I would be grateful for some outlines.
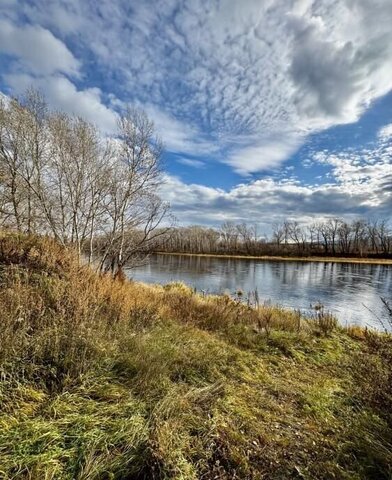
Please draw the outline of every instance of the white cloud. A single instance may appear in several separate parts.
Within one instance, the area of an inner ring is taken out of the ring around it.
[[[381,128],[379,132],[378,133],[379,138],[385,141],[386,141],[392,138],[392,123],[390,124],[388,124]]]
[[[320,2],[314,1],[311,8],[306,10],[306,14],[292,15],[289,23],[293,33],[293,43],[290,72],[292,76],[294,90],[293,101],[297,107],[301,122],[307,129],[324,128],[333,125],[354,122],[371,102],[391,90],[392,60],[392,31],[390,27],[392,20],[392,3],[388,0],[369,1],[339,0],[325,0]]]
[[[223,161],[233,167],[236,172],[242,175],[258,171],[276,169],[282,165],[285,160],[299,148],[302,139],[300,135],[294,136],[282,132],[279,137],[262,140],[255,138],[254,145],[236,150],[234,150],[230,156]]]
[[[392,142],[381,141],[371,149],[356,151],[349,150],[336,154],[325,151],[314,154],[313,161],[323,164],[331,169],[329,183],[303,184],[294,178],[278,179],[271,177],[237,185],[227,190],[220,189],[194,184],[186,184],[178,178],[167,176],[166,181],[161,188],[162,197],[171,202],[174,213],[179,219],[181,224],[204,224],[217,225],[227,220],[238,222],[257,223],[265,232],[269,233],[272,222],[293,219],[306,223],[337,216],[349,219],[361,217],[389,217],[392,210]]]
[[[50,2],[46,0],[20,0],[15,8],[7,7],[7,16],[27,18],[30,22],[59,33],[64,42],[71,39],[89,60],[93,58],[106,82],[115,74],[118,91],[113,92],[125,101],[137,99],[143,105],[154,105],[155,121],[169,150],[184,154],[205,154],[227,163],[242,174],[277,168],[296,150],[308,134],[339,124],[354,122],[373,101],[392,89],[392,1],[386,0],[254,0],[215,2],[175,0],[161,0],[140,2],[61,0]],[[25,50],[15,52],[28,62]],[[242,141],[244,137],[249,139],[248,145]]]
[[[176,161],[181,164],[195,168],[205,168],[206,166],[206,165],[203,161],[187,158],[180,158],[176,160]]]
[[[102,103],[101,96],[101,91],[97,88],[89,88],[80,90],[69,80],[61,75],[37,78],[26,74],[9,74],[4,76],[7,82],[13,89],[16,93],[21,94],[27,89],[32,86],[43,92],[51,105],[55,108],[68,113],[79,115],[100,127],[102,131],[107,134],[112,134],[116,129],[116,114]]]
[[[202,166],[193,157],[211,157],[227,164],[242,175],[281,168],[285,160],[297,150],[307,135],[332,126],[356,121],[372,102],[392,89],[392,0],[226,0],[222,2],[163,0],[137,2],[62,0],[51,2],[44,0],[21,0],[0,5],[4,28],[0,30],[1,50],[18,59],[3,76],[8,85],[20,92],[32,84],[40,88],[55,107],[85,116],[110,134],[115,129],[116,115],[103,101],[103,92],[94,86],[77,88],[65,75],[78,75],[83,68],[65,45],[75,45],[86,69],[93,61],[103,83],[113,88],[112,107],[116,108],[125,102],[134,101],[145,107],[169,150],[181,156],[178,161],[197,168]],[[373,149],[338,153],[322,152],[307,160],[324,163],[330,171],[327,183],[305,185],[290,177],[282,181],[272,177],[238,185],[226,190],[195,184],[187,185],[177,178],[168,176],[161,190],[163,197],[171,202],[182,223],[218,223],[228,220],[263,223],[268,229],[269,220],[289,217],[305,221],[331,216],[390,215],[392,205],[391,124],[379,131],[379,142]]]
[[[63,43],[59,40],[48,30],[37,25],[27,25],[19,27],[6,20],[0,20],[0,51],[10,55],[16,56],[19,62],[30,71],[40,75],[61,72],[73,75],[78,75],[80,65],[78,61]]]
[[[142,107],[153,121],[158,134],[162,137],[166,149],[172,152],[189,154],[194,155],[208,155],[216,152],[217,146],[207,140],[197,128],[181,122],[169,114],[163,111],[157,107],[150,104],[144,104]]]
[[[390,212],[392,208],[392,138],[387,139],[381,136],[378,144],[371,148],[361,150],[356,152],[350,151],[345,151],[338,153],[320,152],[314,156],[314,160],[318,162],[332,167],[331,176],[343,190],[354,196],[361,196],[365,197],[359,205],[379,209],[386,215],[390,216]]]
[[[191,224],[218,225],[228,220],[235,222],[246,222],[250,224],[258,224],[263,231],[268,232],[273,222],[294,219],[304,223],[308,223],[325,218],[335,217],[337,213],[344,218],[353,218],[366,216],[374,212],[385,215],[385,208],[379,204],[375,205],[370,202],[367,192],[359,190],[351,191],[344,186],[338,183],[311,186],[299,184],[293,180],[279,181],[272,178],[267,178],[244,184],[238,185],[227,191],[196,184],[185,184],[179,178],[168,176],[161,188],[161,196],[170,202],[175,216],[179,219],[180,224]],[[385,201],[390,205],[391,201],[386,198]]]

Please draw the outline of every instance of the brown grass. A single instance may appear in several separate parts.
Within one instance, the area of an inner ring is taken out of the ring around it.
[[[142,479],[271,479],[294,478],[321,479],[390,479],[392,462],[389,382],[391,377],[390,344],[387,336],[373,335],[340,329],[331,318],[304,319],[299,313],[267,305],[255,308],[225,296],[201,296],[182,284],[151,286],[97,275],[77,262],[71,252],[66,252],[50,239],[3,234],[0,240],[0,308],[2,313],[0,328],[0,478],[33,480]]]

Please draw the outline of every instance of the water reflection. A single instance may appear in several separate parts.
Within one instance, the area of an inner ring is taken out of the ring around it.
[[[130,276],[143,282],[164,284],[173,281],[182,281],[200,290],[212,293],[233,292],[239,289],[249,293],[257,288],[261,300],[269,300],[284,306],[304,309],[308,309],[311,303],[320,302],[337,315],[341,322],[379,327],[376,317],[384,314],[379,296],[392,297],[392,266],[340,263],[265,261],[203,257],[158,255],[151,257],[148,263],[129,272]]]

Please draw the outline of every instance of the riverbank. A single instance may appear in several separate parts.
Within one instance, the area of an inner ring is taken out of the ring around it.
[[[48,239],[8,235],[0,237],[0,306],[2,313],[0,328],[0,476],[5,479],[53,480],[90,479],[165,479],[188,480],[284,478],[326,479],[388,479],[392,473],[391,337],[353,328],[341,329],[330,315],[322,313],[312,319],[302,317],[296,312],[268,306],[254,309],[225,296],[202,296],[182,284],[151,286],[99,276],[77,263],[73,255]]]
[[[317,256],[313,257],[304,257],[296,256],[291,257],[281,256],[270,256],[266,255],[262,256],[242,255],[203,254],[194,253],[166,252],[159,251],[154,254],[161,255],[190,256],[195,257],[206,257],[226,259],[236,259],[270,261],[312,262],[337,263],[356,263],[363,264],[386,265],[392,265],[392,259],[359,258],[343,257],[321,257]]]

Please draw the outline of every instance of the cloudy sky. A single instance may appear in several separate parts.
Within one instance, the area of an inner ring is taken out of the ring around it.
[[[285,218],[307,221],[338,215],[346,218],[367,217],[390,217],[392,207],[392,0],[142,0],[0,0],[0,90],[7,94],[20,94],[31,85],[40,89],[53,107],[81,115],[94,122],[108,135],[114,134],[117,114],[127,102],[143,107],[154,121],[166,147],[164,159],[166,173],[160,194],[171,203],[179,222],[218,225],[226,220],[255,222],[267,231],[270,223]]]

